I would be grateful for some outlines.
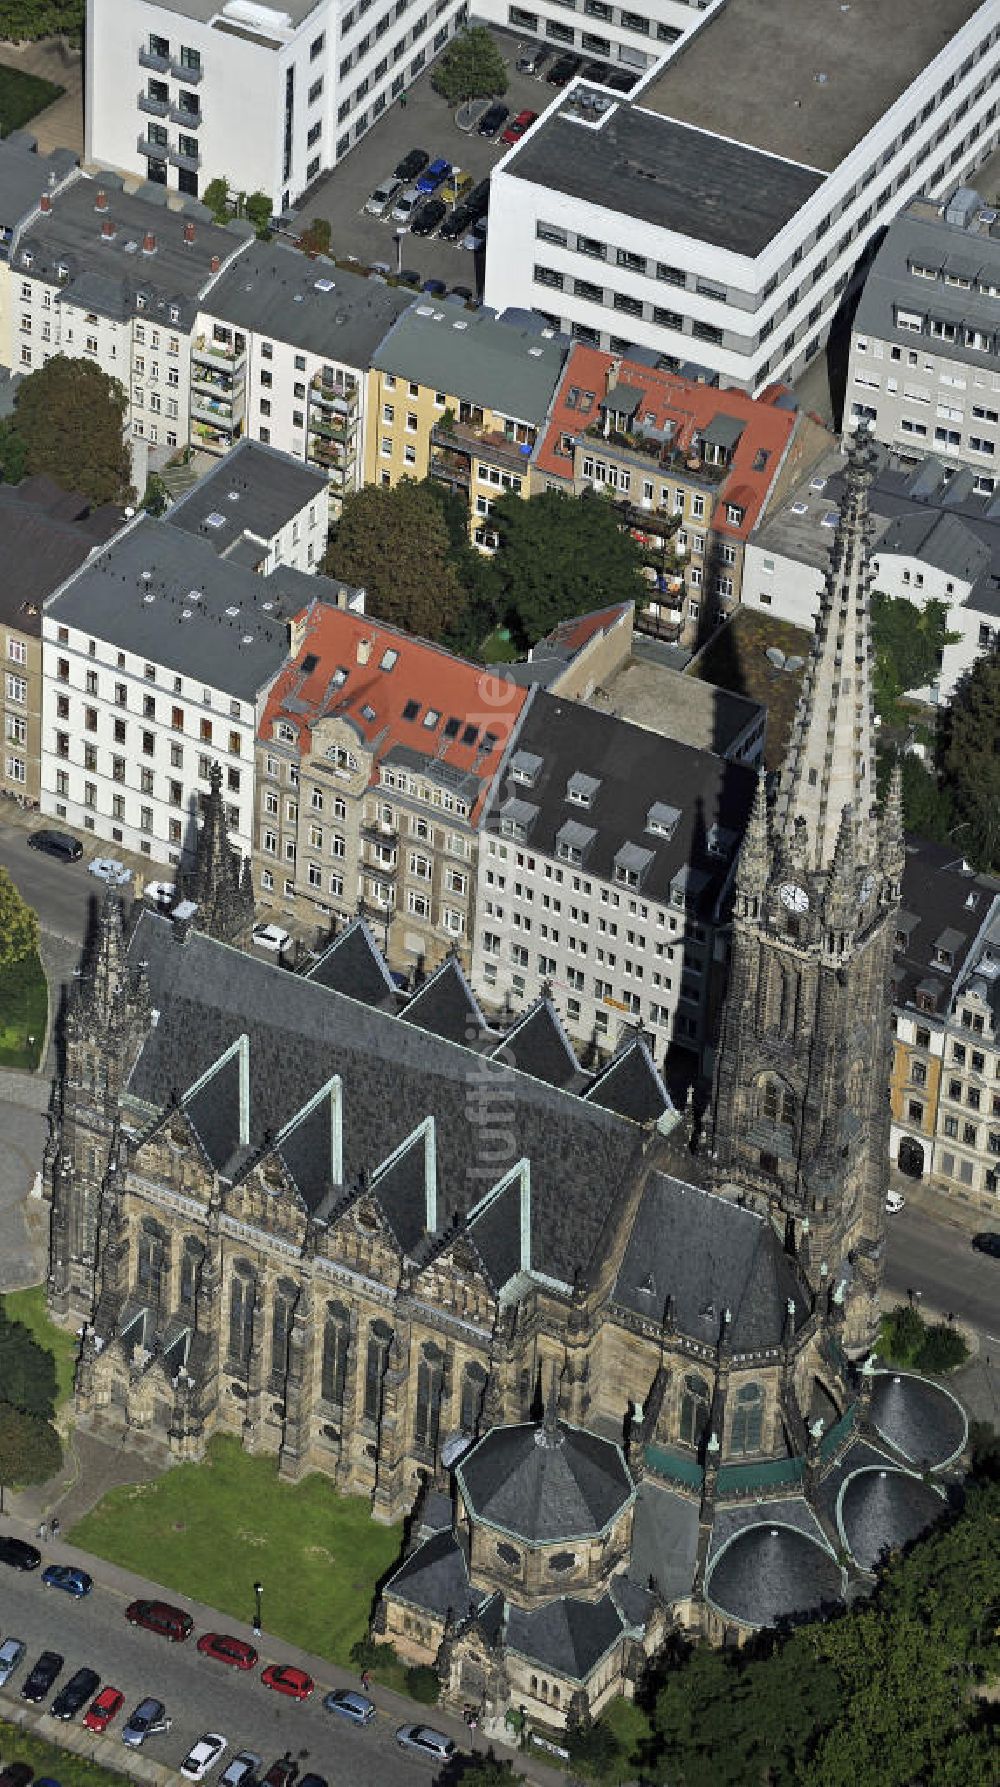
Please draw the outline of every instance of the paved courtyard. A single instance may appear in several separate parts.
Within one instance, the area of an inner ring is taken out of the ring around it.
[[[58,147],[65,147],[82,156],[84,140],[83,121],[83,73],[81,52],[66,45],[60,38],[16,44],[0,40],[0,62],[53,82],[66,89],[63,94],[24,127],[36,138],[39,153],[45,154]]]

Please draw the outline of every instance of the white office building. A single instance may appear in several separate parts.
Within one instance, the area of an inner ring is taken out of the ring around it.
[[[498,165],[493,175],[484,294],[489,305],[533,307],[576,338],[615,352],[651,348],[677,366],[704,365],[726,382],[755,392],[776,378],[794,378],[819,351],[849,285],[878,233],[917,191],[939,196],[973,175],[997,144],[1000,0],[941,0],[917,7],[909,0],[868,0],[845,7],[822,0],[724,0],[702,16],[628,97],[577,80]]]
[[[287,212],[319,173],[339,161],[443,46],[465,12],[464,0],[441,0],[423,6],[413,0],[276,0],[87,0],[85,113],[87,158],[198,197],[213,178],[225,177],[235,191],[268,193],[275,212]]]
[[[475,0],[475,18],[516,33],[524,39],[542,41],[556,53],[572,53],[633,71],[644,71],[658,61],[665,47],[674,44],[715,0],[637,0],[630,8],[609,0],[525,0],[525,4],[514,4],[509,0]]]

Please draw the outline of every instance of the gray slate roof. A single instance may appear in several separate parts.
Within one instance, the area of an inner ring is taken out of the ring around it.
[[[157,1024],[148,1034],[129,1079],[127,1094],[153,1110],[164,1106],[172,1089],[190,1087],[242,1033],[249,1037],[250,1148],[259,1148],[268,1131],[276,1135],[334,1073],[343,1077],[345,1183],[349,1188],[392,1154],[432,1112],[436,1119],[438,1212],[440,1232],[448,1230],[454,1212],[467,1212],[525,1155],[531,1160],[531,1246],[533,1267],[570,1283],[595,1252],[607,1220],[639,1158],[640,1136],[634,1126],[598,1108],[317,984],[191,931],[181,940],[170,920],[144,911],[130,943],[130,961],[146,960]],[[480,1105],[468,1097],[471,1065],[490,1109],[504,1110],[504,1126],[482,1125]],[[508,1203],[512,1245],[519,1246],[519,1205],[517,1194]]]
[[[907,842],[892,968],[894,1003],[898,1006],[914,1004],[919,986],[925,1013],[929,997],[939,1018],[946,1015],[954,988],[1000,888],[1000,881],[993,877],[963,872],[961,857],[952,844],[939,844],[910,837]],[[946,929],[956,932],[950,971],[934,961],[939,939]]]
[[[997,300],[976,288],[977,276],[986,285],[1000,286],[1000,231],[994,226],[971,229],[946,221],[926,199],[914,199],[892,222],[866,279],[853,323],[853,333],[914,348],[914,332],[897,327],[895,307],[968,324],[982,330],[996,344],[998,332]],[[968,346],[960,330],[958,340],[930,345],[931,351],[956,362],[982,368],[995,366],[995,353]],[[945,285],[945,274],[972,279],[970,291]],[[911,274],[909,262],[937,271],[935,281]]]
[[[968,1434],[968,1424],[963,1410],[954,1397],[941,1386],[915,1375],[887,1370],[876,1373],[872,1390],[871,1419],[879,1434],[918,1468],[939,1468],[951,1461],[964,1448]]]
[[[249,439],[242,440],[165,513],[169,524],[205,539],[220,558],[229,555],[246,531],[257,539],[270,540],[327,488],[325,475],[287,454]],[[208,524],[208,516],[216,517],[213,524]]]
[[[763,1521],[747,1526],[718,1554],[707,1575],[706,1594],[709,1600],[734,1622],[751,1627],[766,1627],[785,1620],[813,1615],[840,1602],[843,1592],[842,1571],[831,1553],[799,1529],[768,1523],[766,1509]]]
[[[87,500],[61,490],[51,479],[41,476],[23,480],[20,485],[0,484],[0,551],[5,572],[0,583],[0,620],[24,634],[38,637],[41,633],[41,604],[90,554],[123,526],[124,515],[111,504],[92,510]]]
[[[509,1603],[507,1617],[506,1648],[554,1672],[579,1682],[585,1681],[594,1668],[621,1638],[625,1623],[612,1597],[609,1593],[595,1603],[569,1598],[560,1599],[529,1611]]]
[[[868,1468],[852,1475],[844,1486],[840,1500],[839,1517],[847,1545],[861,1569],[872,1572],[888,1552],[905,1546],[921,1535],[945,1513],[947,1504],[938,1492],[919,1478],[891,1468]]]
[[[421,298],[400,316],[373,356],[373,366],[529,424],[540,425],[546,418],[567,352],[567,340],[513,324],[486,309],[471,313],[429,298]]]
[[[532,1546],[594,1536],[604,1531],[632,1499],[636,1491],[620,1447],[596,1434],[559,1421],[555,1434],[545,1425],[524,1424],[494,1428],[461,1460],[456,1469],[461,1494],[473,1518],[500,1529]]]
[[[300,610],[303,602],[282,600],[282,567],[266,578],[221,559],[202,539],[145,514],[94,558],[50,604],[45,612],[60,623],[79,628],[124,650],[244,700],[254,700],[282,665],[288,653],[287,619]]]
[[[233,267],[222,274],[202,301],[205,314],[266,338],[279,341],[352,368],[366,370],[379,343],[400,313],[412,303],[412,291],[395,288],[339,267],[322,256],[314,260],[279,242],[255,242]]]
[[[467,1613],[471,1602],[479,1603],[481,1596],[471,1588],[464,1553],[450,1528],[436,1533],[415,1549],[387,1582],[385,1593],[438,1616],[446,1616],[450,1609],[459,1620]]]
[[[683,1598],[690,1593],[694,1579],[699,1535],[699,1505],[697,1500],[663,1487],[646,1476],[639,1488],[635,1513],[629,1571],[635,1582],[644,1585],[653,1577],[659,1591],[667,1602]]]
[[[727,1330],[728,1344],[737,1352],[768,1348],[780,1344],[789,1299],[795,1303],[794,1327],[798,1329],[808,1317],[808,1304],[790,1260],[768,1220],[724,1198],[662,1174],[653,1174],[642,1198],[614,1289],[614,1301],[655,1322],[662,1320],[667,1299],[672,1297],[674,1318],[680,1332],[713,1346],[719,1338],[724,1310],[730,1309],[732,1318]]]
[[[0,259],[7,259],[11,237],[17,225],[37,206],[42,193],[64,180],[77,164],[77,156],[69,149],[57,149],[47,154],[38,154],[36,139],[25,131],[14,131],[0,143]]]

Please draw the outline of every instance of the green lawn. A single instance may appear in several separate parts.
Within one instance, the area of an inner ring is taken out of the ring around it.
[[[235,1439],[217,1436],[204,1463],[179,1465],[152,1484],[114,1489],[69,1535],[81,1547],[245,1621],[253,1617],[255,1578],[264,1584],[263,1611],[265,1629],[339,1664],[349,1664],[351,1646],[365,1635],[376,1584],[400,1554],[401,1526],[386,1528],[371,1521],[367,1499],[341,1497],[327,1479],[315,1473],[298,1485],[279,1484],[275,1459],[247,1457]]]
[[[0,137],[6,137],[13,131],[21,128],[63,94],[65,88],[9,65],[0,64]]]
[[[31,1333],[37,1342],[54,1356],[57,1385],[56,1408],[69,1399],[72,1394],[78,1347],[77,1335],[59,1328],[50,1318],[47,1310],[45,1286],[39,1285],[27,1289],[5,1293],[2,1300],[4,1308],[9,1319],[23,1324]]]
[[[36,1069],[39,1063],[46,1032],[48,1001],[48,991],[44,971],[37,951],[33,951],[20,961],[0,968],[0,1066]]]
[[[8,1721],[0,1721],[0,1756],[4,1767],[14,1761],[30,1764],[36,1777],[55,1779],[64,1787],[124,1787],[129,1778],[121,1773],[110,1771],[87,1758],[51,1744],[30,1733],[24,1733]]]

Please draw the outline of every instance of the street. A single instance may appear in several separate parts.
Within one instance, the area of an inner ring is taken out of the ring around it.
[[[63,864],[29,847],[27,841],[30,831],[44,827],[47,822],[40,814],[24,814],[5,803],[0,807],[0,863],[8,869],[24,897],[38,913],[42,929],[61,938],[81,943],[85,934],[92,902],[100,900],[102,889],[97,880],[86,873],[86,858],[76,863]],[[95,839],[92,855],[103,853]],[[104,845],[103,854],[111,854]]]
[[[909,1202],[902,1212],[887,1219],[887,1290],[903,1301],[909,1289],[920,1291],[923,1303],[942,1313],[952,1312],[986,1337],[986,1352],[994,1340],[1000,1364],[1000,1261],[974,1251],[969,1232],[947,1219],[947,1212],[933,1216]],[[983,1229],[998,1225],[984,1215],[981,1224]]]

